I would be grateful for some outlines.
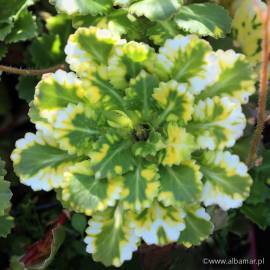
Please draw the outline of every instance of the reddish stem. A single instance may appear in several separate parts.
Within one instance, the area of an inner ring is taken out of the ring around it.
[[[66,68],[64,64],[59,64],[61,65],[56,65],[56,66],[44,69],[24,69],[0,65],[0,72],[4,72],[12,74],[20,75],[25,76],[40,76],[47,73],[51,73],[56,71],[59,69],[63,69],[65,70]]]
[[[257,124],[254,136],[252,140],[251,145],[250,151],[246,162],[249,167],[252,166],[257,155],[257,148],[260,142],[262,134],[264,128],[266,104],[267,99],[268,79],[268,70],[269,48],[269,37],[270,5],[270,0],[268,0],[267,9],[261,16],[263,23],[263,34],[262,49],[263,47],[262,54],[262,59],[261,76],[260,80],[259,99],[257,119]]]

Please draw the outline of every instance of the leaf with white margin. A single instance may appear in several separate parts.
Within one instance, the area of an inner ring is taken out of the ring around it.
[[[191,93],[197,94],[201,92],[206,86],[211,84],[217,80],[219,73],[219,67],[217,59],[213,56],[213,52],[211,52],[211,47],[207,41],[201,39],[194,35],[185,36],[179,35],[172,39],[168,39],[165,43],[164,46],[160,48],[156,58],[151,68],[162,80],[168,80],[172,79],[184,83],[188,83]]]
[[[56,120],[54,124],[53,135],[59,143],[61,149],[65,150],[69,152],[69,154],[78,154],[82,155],[84,154],[88,155],[92,147],[93,142],[102,132],[101,128],[98,125],[97,116],[95,112],[90,108],[83,105],[80,103],[77,105],[69,104],[65,109],[61,110],[57,113]]]
[[[244,55],[236,53],[232,50],[222,51],[224,50],[219,50],[214,53],[219,64],[220,68],[220,72],[217,80],[212,84],[208,86],[197,96],[198,100],[207,98],[208,97],[210,98],[216,96],[228,96],[237,101],[243,104],[247,103],[250,95],[252,95],[255,91],[255,75],[251,66]]]
[[[214,227],[215,226],[211,223],[209,213],[206,213],[205,209],[200,207],[201,206],[190,206],[185,208],[186,214],[184,221],[186,225],[186,226],[185,230],[181,233],[180,237],[176,243],[181,244],[188,248],[189,248],[194,245],[200,245],[202,241],[206,240],[210,235],[213,231]]]
[[[159,179],[158,171],[158,167],[154,164],[140,160],[136,162],[136,167],[133,171],[128,173],[124,175],[124,185],[122,193],[122,198],[123,202],[122,202],[124,209],[132,210],[133,211],[140,212],[146,208],[149,208],[153,201],[156,196],[157,196],[159,188],[159,184],[158,177]]]
[[[202,193],[202,199],[203,203],[207,206],[214,205],[218,205],[225,211],[232,208],[236,208],[240,207],[245,199],[249,196],[250,190],[252,183],[252,178],[248,173],[248,169],[246,165],[240,161],[238,156],[234,155],[227,151],[224,152],[220,151],[206,151],[202,153],[202,157],[197,160],[201,167],[201,172],[203,173],[203,177],[204,185]]]
[[[63,185],[62,187],[61,200],[68,204],[70,208],[78,212],[83,213],[90,216],[96,211],[104,211],[107,207],[115,205],[116,200],[120,199],[120,194],[122,189],[123,181],[122,177],[118,177],[111,179],[96,179],[93,172],[91,168],[91,162],[87,160],[76,164],[68,171],[65,174]]]
[[[179,28],[183,29],[187,32],[197,34],[201,36],[211,36],[216,38],[220,38],[225,36],[226,34],[230,32],[231,28],[231,19],[227,10],[222,7],[222,6],[211,3],[202,3],[196,4],[185,5],[181,8],[175,17],[175,20]]]
[[[201,179],[202,179],[202,175],[200,171],[200,167],[193,161],[185,161],[178,166],[168,167],[160,167],[159,171],[160,177],[160,192],[159,190],[158,200],[162,202],[166,206],[175,206],[180,205],[184,203],[194,203],[200,199],[203,185]]]
[[[185,213],[182,209],[178,208],[171,207],[165,207],[161,204],[155,201],[150,208],[146,209],[138,215],[130,213],[130,218],[134,229],[137,236],[141,237],[148,245],[165,245],[177,241],[179,237],[181,232],[185,229],[185,225],[184,221]]]
[[[37,134],[27,133],[24,138],[17,141],[16,143],[16,147],[11,156],[16,174],[19,176],[22,183],[31,187],[35,191],[43,190],[48,191],[52,190],[54,188],[59,188],[63,184],[64,174],[75,161],[78,161],[78,157],[74,155],[69,155],[66,151],[60,150],[57,142],[53,137],[45,136],[39,131]]]
[[[168,82],[161,82],[158,88],[154,89],[153,97],[159,106],[162,110],[160,114],[154,122],[154,126],[158,126],[165,121],[179,121],[185,123],[191,120],[191,116],[193,111],[193,101],[194,99],[191,93],[189,93],[186,84],[180,84],[173,80]]]
[[[130,150],[130,142],[128,140],[124,140],[120,139],[117,135],[108,133],[102,137],[94,144],[93,149],[90,154],[91,160],[92,169],[93,169],[95,173],[95,177],[98,179],[106,178],[110,178],[114,177],[118,175],[122,175],[133,169],[135,164],[135,161],[132,154]]]
[[[262,58],[262,50],[261,43],[262,45],[263,28],[262,21],[256,10],[254,3],[258,4],[257,5],[262,11],[267,9],[267,5],[263,1],[259,0],[241,0],[243,1],[238,1],[239,3],[237,7],[233,18],[232,25],[232,30],[234,38],[236,42],[241,48],[243,52],[252,63],[256,64],[261,62]]]
[[[162,164],[166,166],[170,166],[177,165],[181,164],[183,161],[190,160],[192,152],[197,149],[193,135],[189,133],[183,128],[174,123],[169,123],[166,132],[166,139],[163,149],[159,153],[159,158]]]
[[[107,66],[108,59],[112,49],[115,45],[123,43],[124,41],[120,39],[120,37],[111,31],[91,26],[90,28],[86,28],[82,27],[77,30],[74,34],[70,36],[67,44],[65,48],[65,52],[67,56],[66,61],[70,66],[71,70],[75,71],[79,76],[90,78],[94,77],[97,72],[102,78],[107,78]]]
[[[50,0],[50,3],[56,6],[56,9],[60,12],[67,13],[65,14],[72,15],[85,15],[90,14],[94,16],[103,14],[109,11],[112,6],[112,0]]]
[[[128,109],[134,110],[138,110],[142,116],[143,121],[152,120],[151,117],[151,113],[155,109],[152,95],[155,88],[158,87],[159,83],[158,79],[144,71],[140,71],[142,72],[135,78],[130,80],[130,86],[126,91],[126,97],[127,105]]]
[[[211,98],[213,99],[208,98],[204,100],[200,100],[198,104],[195,105],[193,116],[193,120],[189,124],[187,129],[191,134],[195,135],[196,139],[196,144],[203,149],[216,150],[214,149],[222,150],[226,147],[231,147],[235,144],[236,140],[240,138],[243,134],[246,124],[246,120],[245,116],[242,112],[241,105],[237,102],[233,102],[230,98],[226,97],[217,97]]]
[[[113,86],[119,89],[124,89],[129,86],[129,80],[136,77],[152,58],[154,54],[154,50],[146,44],[132,41],[120,46],[116,46],[111,55],[108,61],[108,76]]]
[[[175,14],[181,6],[182,1],[178,0],[138,0],[129,7],[129,12],[138,16],[144,16],[153,21],[159,20],[163,20],[168,18]]]
[[[114,208],[109,208],[105,211],[101,213],[94,214],[92,218],[89,222],[89,226],[86,231],[86,235],[85,242],[87,245],[86,251],[92,255],[94,260],[98,262],[102,262],[106,266],[111,266],[120,267],[124,261],[130,260],[132,257],[132,253],[137,250],[139,242],[139,237],[135,235],[134,230],[130,226],[130,221],[128,217],[126,212],[122,208],[120,204]]]
[[[68,73],[61,70],[59,70],[54,73],[48,74],[43,75],[42,79],[36,87],[36,91],[35,95],[34,100],[31,105],[30,115],[31,121],[35,123],[38,129],[50,129],[52,124],[55,120],[58,111],[65,108],[69,104],[85,103],[89,103],[89,99],[87,96],[87,89],[84,88],[80,79],[72,72]]]

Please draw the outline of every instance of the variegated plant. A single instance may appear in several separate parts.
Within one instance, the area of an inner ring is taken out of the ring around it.
[[[87,252],[93,254],[93,259],[108,265],[120,266],[125,260],[129,260],[142,241],[148,244],[164,245],[174,242],[187,246],[198,245],[212,233],[213,227],[205,207],[216,204],[225,210],[239,207],[248,196],[252,181],[247,172],[247,167],[229,150],[242,135],[246,122],[241,106],[254,91],[253,73],[244,56],[231,50],[214,52],[207,42],[193,35],[179,36],[167,40],[158,52],[144,43],[126,42],[108,30],[92,27],[80,28],[70,37],[65,50],[68,64],[73,72],[58,71],[53,74],[44,75],[36,90],[35,98],[31,105],[30,116],[37,129],[37,134],[27,133],[25,138],[18,141],[12,156],[16,172],[24,184],[30,186],[35,190],[56,190],[59,198],[67,209],[90,216],[89,226],[86,231]]]

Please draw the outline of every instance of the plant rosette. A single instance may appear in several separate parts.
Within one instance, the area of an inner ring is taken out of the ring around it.
[[[145,43],[127,42],[108,30],[91,27],[80,28],[70,37],[65,50],[67,56],[66,60],[73,72],[59,70],[55,73],[45,75],[37,86],[34,100],[31,105],[30,116],[37,129],[37,134],[29,133],[17,142],[12,158],[16,172],[25,185],[31,186],[33,190],[56,190],[58,197],[67,209],[90,216],[89,226],[86,231],[87,252],[91,253],[95,261],[99,261],[107,266],[112,265],[119,267],[125,261],[130,259],[142,241],[148,244],[165,245],[174,242],[187,246],[198,245],[212,233],[213,227],[205,207],[215,204],[225,210],[240,207],[249,194],[252,179],[248,174],[246,166],[229,150],[242,135],[247,122],[241,107],[255,90],[253,71],[244,56],[231,50],[214,52],[208,43],[194,35],[180,36],[170,39],[157,52]]]

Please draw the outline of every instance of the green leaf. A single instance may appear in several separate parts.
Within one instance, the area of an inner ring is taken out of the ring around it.
[[[9,208],[10,206],[10,200],[12,196],[12,194],[10,190],[10,183],[6,181],[2,180],[0,180],[0,216],[3,216],[5,214],[5,210]]]
[[[156,103],[157,103],[161,110],[158,117],[153,121],[155,126],[161,125],[164,121],[171,122],[171,121],[185,123],[191,120],[191,116],[193,111],[193,96],[189,93],[186,85],[178,83],[173,80],[167,82],[161,82],[158,87],[154,89],[153,95],[152,95]]]
[[[208,97],[221,96],[228,96],[243,103],[247,103],[249,96],[255,92],[254,82],[255,76],[252,68],[250,64],[247,60],[242,54],[238,54],[231,50],[226,51],[218,50],[215,55],[219,64],[219,72],[217,77],[215,81],[204,89],[197,98],[200,99],[204,99]]]
[[[211,36],[216,38],[220,38],[225,36],[226,34],[230,32],[231,28],[231,19],[229,15],[228,11],[221,6],[215,4],[209,3],[203,3],[201,4],[195,4],[187,5],[183,6],[175,17],[175,21],[180,28],[185,30],[185,31],[203,36]]]
[[[137,166],[135,170],[126,174],[124,177],[124,187],[122,193],[123,205],[124,209],[132,210],[138,212],[140,212],[146,208],[150,207],[155,197],[157,196],[159,188],[159,182],[157,181],[159,177],[158,172],[158,167],[154,164],[144,162],[144,165],[141,161],[137,161]]]
[[[29,47],[29,53],[33,62],[35,66],[40,68],[49,67],[59,64],[63,63],[65,60],[65,56],[64,49],[66,45],[69,36],[73,31],[71,20],[68,16],[64,14],[59,14],[61,15],[53,16],[49,17],[46,21],[46,32],[40,36],[33,40]]]
[[[47,67],[61,63],[64,59],[64,54],[62,50],[61,49],[61,43],[60,36],[58,35],[51,35],[45,34],[32,41],[29,50],[33,63],[38,67]]]
[[[167,39],[172,38],[178,35],[180,31],[177,25],[174,20],[168,19],[170,20],[165,20],[159,21],[154,24],[151,26],[149,26],[147,30],[147,34],[150,40],[151,40],[157,45],[163,45]]]
[[[59,12],[63,12],[68,14],[69,15],[84,15],[89,14],[94,15],[103,14],[109,11],[112,6],[112,0],[50,0],[50,2],[56,6],[56,8]]]
[[[72,19],[72,23],[74,28],[85,27],[95,26],[99,26],[108,29],[114,33],[118,35],[127,37],[127,40],[141,40],[145,35],[144,27],[148,26],[151,23],[145,19],[137,18],[129,13],[126,9],[113,9],[107,14],[99,17],[95,16],[88,15],[84,16],[77,16]]]
[[[59,69],[56,73],[43,75],[42,79],[37,86],[34,100],[31,105],[32,109],[30,109],[36,113],[30,113],[31,120],[38,126],[46,131],[50,126],[46,123],[54,123],[58,112],[69,104],[84,103],[89,103],[89,99],[86,96],[86,90],[83,86],[81,81],[77,78],[75,74],[71,72],[70,73],[60,70]]]
[[[4,176],[6,175],[6,171],[4,167],[5,165],[5,164],[0,158],[0,215],[4,215],[5,214],[5,210],[9,208],[10,206],[10,200],[12,196],[12,194],[10,190],[10,183],[4,180]]]
[[[71,224],[73,228],[77,231],[82,234],[84,231],[87,225],[87,221],[85,216],[84,215],[75,213],[75,214],[72,215],[71,220]]]
[[[93,77],[93,76],[97,71],[101,77],[108,77],[104,66],[107,64],[108,58],[114,45],[120,42],[119,36],[110,31],[105,29],[101,29],[94,27],[88,28],[79,28],[74,34],[69,37],[68,43],[65,49],[67,56],[66,60],[72,70],[78,73],[78,75],[85,77],[89,76]]]
[[[12,196],[12,194],[10,190],[10,183],[4,180],[4,176],[6,175],[6,172],[4,168],[4,163],[0,158],[0,237],[6,237],[9,233],[11,229],[13,226],[13,218],[9,216],[8,216],[7,212],[10,207],[10,200]]]
[[[101,133],[101,128],[97,124],[98,117],[95,111],[79,103],[78,105],[69,104],[65,109],[59,111],[57,114],[53,132],[54,136],[59,142],[61,149],[65,150],[71,154],[78,154],[85,155],[89,154],[92,148],[93,140],[97,138]]]
[[[122,36],[124,35],[129,40],[141,40],[144,36],[145,38],[145,33],[144,28],[149,24],[148,20],[139,18],[137,18],[129,13],[128,10],[122,9],[113,9],[111,12],[106,15],[108,27],[108,29]]]
[[[36,77],[29,77],[21,76],[20,75],[18,84],[16,85],[16,89],[18,92],[20,98],[28,102],[32,101],[34,97],[35,92],[35,88],[39,81]]]
[[[141,115],[142,119],[146,120],[144,121],[150,120],[152,114],[155,108],[154,107],[152,95],[154,90],[158,85],[159,84],[157,78],[149,74],[144,71],[142,71],[136,78],[131,80],[130,82],[130,86],[126,91],[126,99],[128,108],[132,110],[138,110]]]
[[[91,102],[97,109],[102,109],[105,111],[107,111],[115,109],[116,111],[120,109],[124,111],[125,111],[126,104],[123,97],[123,92],[114,87],[111,83],[106,80],[102,79],[98,74],[95,74],[95,77],[92,79],[90,84],[85,86],[87,87],[87,88],[92,90],[88,95]]]
[[[184,221],[186,225],[186,226],[185,230],[181,233],[179,240],[178,238],[178,243],[183,245],[189,248],[193,245],[197,245],[202,244],[200,243],[209,237],[209,236],[213,231],[213,225],[210,220],[210,216],[206,213],[204,208],[196,207],[193,206],[186,209],[186,215]]]
[[[6,215],[4,216],[0,216],[0,237],[6,237],[10,232],[14,224],[13,219],[12,217]]]
[[[172,39],[168,39],[165,43],[163,47],[160,48],[155,61],[153,61],[151,69],[164,81],[173,80],[183,83],[188,83],[189,92],[193,94],[197,94],[216,81],[219,69],[217,62],[210,53],[211,49],[210,44],[194,35],[183,36],[179,35]],[[211,77],[209,75],[211,71]]]
[[[160,175],[160,189],[158,197],[158,200],[162,202],[166,206],[174,205],[172,206],[180,205],[184,203],[191,203],[195,202],[200,199],[203,185],[201,181],[202,175],[199,169],[200,169],[198,165],[196,165],[194,161],[187,161],[178,166],[168,167],[161,167],[159,171]]]
[[[270,226],[270,214],[269,201],[266,202],[268,203],[261,203],[254,205],[245,204],[241,209],[241,211],[246,217],[259,226],[260,229],[264,230],[268,227]]]
[[[246,203],[255,205],[260,203],[264,203],[267,199],[270,199],[270,187],[266,184],[264,183],[263,179],[252,178],[254,179],[253,185],[251,189],[251,192],[249,197],[246,201]]]
[[[102,20],[105,16],[106,15],[100,16],[82,15],[80,16],[74,16],[72,19],[72,24],[73,28],[77,29],[81,27],[90,28],[88,27],[94,26],[98,27],[99,23],[101,23]]]
[[[241,206],[244,200],[248,197],[250,192],[250,188],[252,184],[252,179],[248,174],[246,165],[240,161],[238,156],[234,155],[227,151],[226,152],[216,151],[218,152],[205,151],[202,155],[198,162],[201,167],[201,171],[204,177],[203,179],[205,183],[203,190],[202,199],[205,205],[207,206],[216,204],[220,206],[223,210],[227,210],[231,208],[237,208]]]
[[[161,203],[154,202],[151,207],[146,209],[138,215],[132,215],[132,212],[130,218],[134,229],[137,236],[141,237],[148,245],[165,245],[175,241],[179,238],[180,234],[185,228],[184,218],[185,214],[183,210],[178,208],[170,207],[164,207]]]
[[[82,84],[80,80],[76,76],[74,73],[68,73],[59,69],[56,73],[44,75],[42,79],[38,85],[37,85],[35,98],[33,104],[38,107],[41,112],[43,108],[45,111],[54,110],[65,108],[69,104],[73,104],[77,102],[82,102],[86,99],[84,94],[85,90],[82,88]]]
[[[122,210],[121,205],[114,208],[108,208],[105,212],[96,214],[92,218],[89,222],[89,226],[86,231],[87,237],[86,235],[85,242],[87,245],[86,252],[93,254],[93,259],[98,262],[102,262],[107,267],[112,265],[116,267],[120,267],[124,261],[131,259],[133,253],[137,248],[139,240],[130,226],[130,221],[126,213]]]
[[[165,166],[169,166],[178,165],[182,163],[183,161],[190,160],[192,152],[196,150],[197,146],[195,144],[194,137],[183,128],[174,123],[170,123],[166,130],[166,140],[164,143],[163,149],[159,152],[159,159],[161,163]]]
[[[16,147],[11,156],[16,174],[20,177],[21,182],[26,185],[31,186],[33,190],[43,190],[48,191],[54,188],[60,187],[63,183],[64,173],[74,161],[79,160],[75,155],[70,155],[65,151],[61,150],[56,140],[39,132],[37,134],[27,133],[24,139],[17,141]]]
[[[65,46],[68,39],[70,35],[73,31],[71,18],[67,15],[63,14],[61,14],[54,16],[50,16],[46,21],[46,26],[50,34],[59,35],[61,40],[61,43]]]
[[[15,21],[11,32],[6,36],[5,41],[5,42],[9,43],[13,43],[21,41],[25,41],[25,40],[33,38],[36,35],[37,31],[37,26],[35,20],[35,19],[32,14],[32,13],[25,9]]]
[[[113,86],[119,89],[124,89],[128,87],[130,79],[134,78],[139,75],[140,71],[148,64],[154,52],[148,45],[142,43],[138,43],[134,41],[132,41],[125,44],[120,48],[116,47],[112,55],[109,59],[108,66],[108,75]]]
[[[19,15],[20,11],[24,10],[26,7],[34,3],[33,2],[32,0],[12,0],[8,1],[8,2],[4,0],[0,0],[0,6],[5,8],[1,8],[0,13],[0,22],[5,21],[17,15]]]
[[[189,123],[188,127],[188,131],[192,134],[196,136],[196,143],[203,149],[208,149],[213,150],[217,149],[221,150],[227,147],[231,147],[235,144],[236,140],[240,138],[243,134],[246,125],[246,121],[245,116],[242,112],[242,109],[240,104],[233,102],[230,98],[226,97],[221,98],[216,96],[212,99],[208,98],[204,100],[200,100],[198,104],[195,105],[193,116],[193,120]]]
[[[5,21],[7,22],[0,22],[0,41],[4,41],[7,35],[12,31],[13,23],[9,21]]]
[[[129,151],[130,142],[121,140],[118,136],[112,134],[108,134],[105,136],[100,138],[96,144],[94,145],[94,149],[90,155],[93,169],[95,172],[95,177],[98,179],[106,178],[110,178],[118,175],[122,175],[126,173],[134,168],[135,162],[131,152]]]
[[[182,1],[176,0],[138,0],[129,7],[129,12],[138,16],[144,16],[151,20],[155,21],[158,20],[163,20],[170,17],[177,12],[177,11],[181,6]]]
[[[104,211],[107,207],[115,205],[116,200],[120,198],[120,193],[122,190],[122,183],[123,179],[121,177],[117,177],[110,179],[96,179],[93,171],[91,167],[91,162],[87,160],[80,163],[78,163],[69,169],[64,178],[62,194],[60,194],[61,200],[71,208],[77,212],[83,213],[90,216],[96,211]]]

